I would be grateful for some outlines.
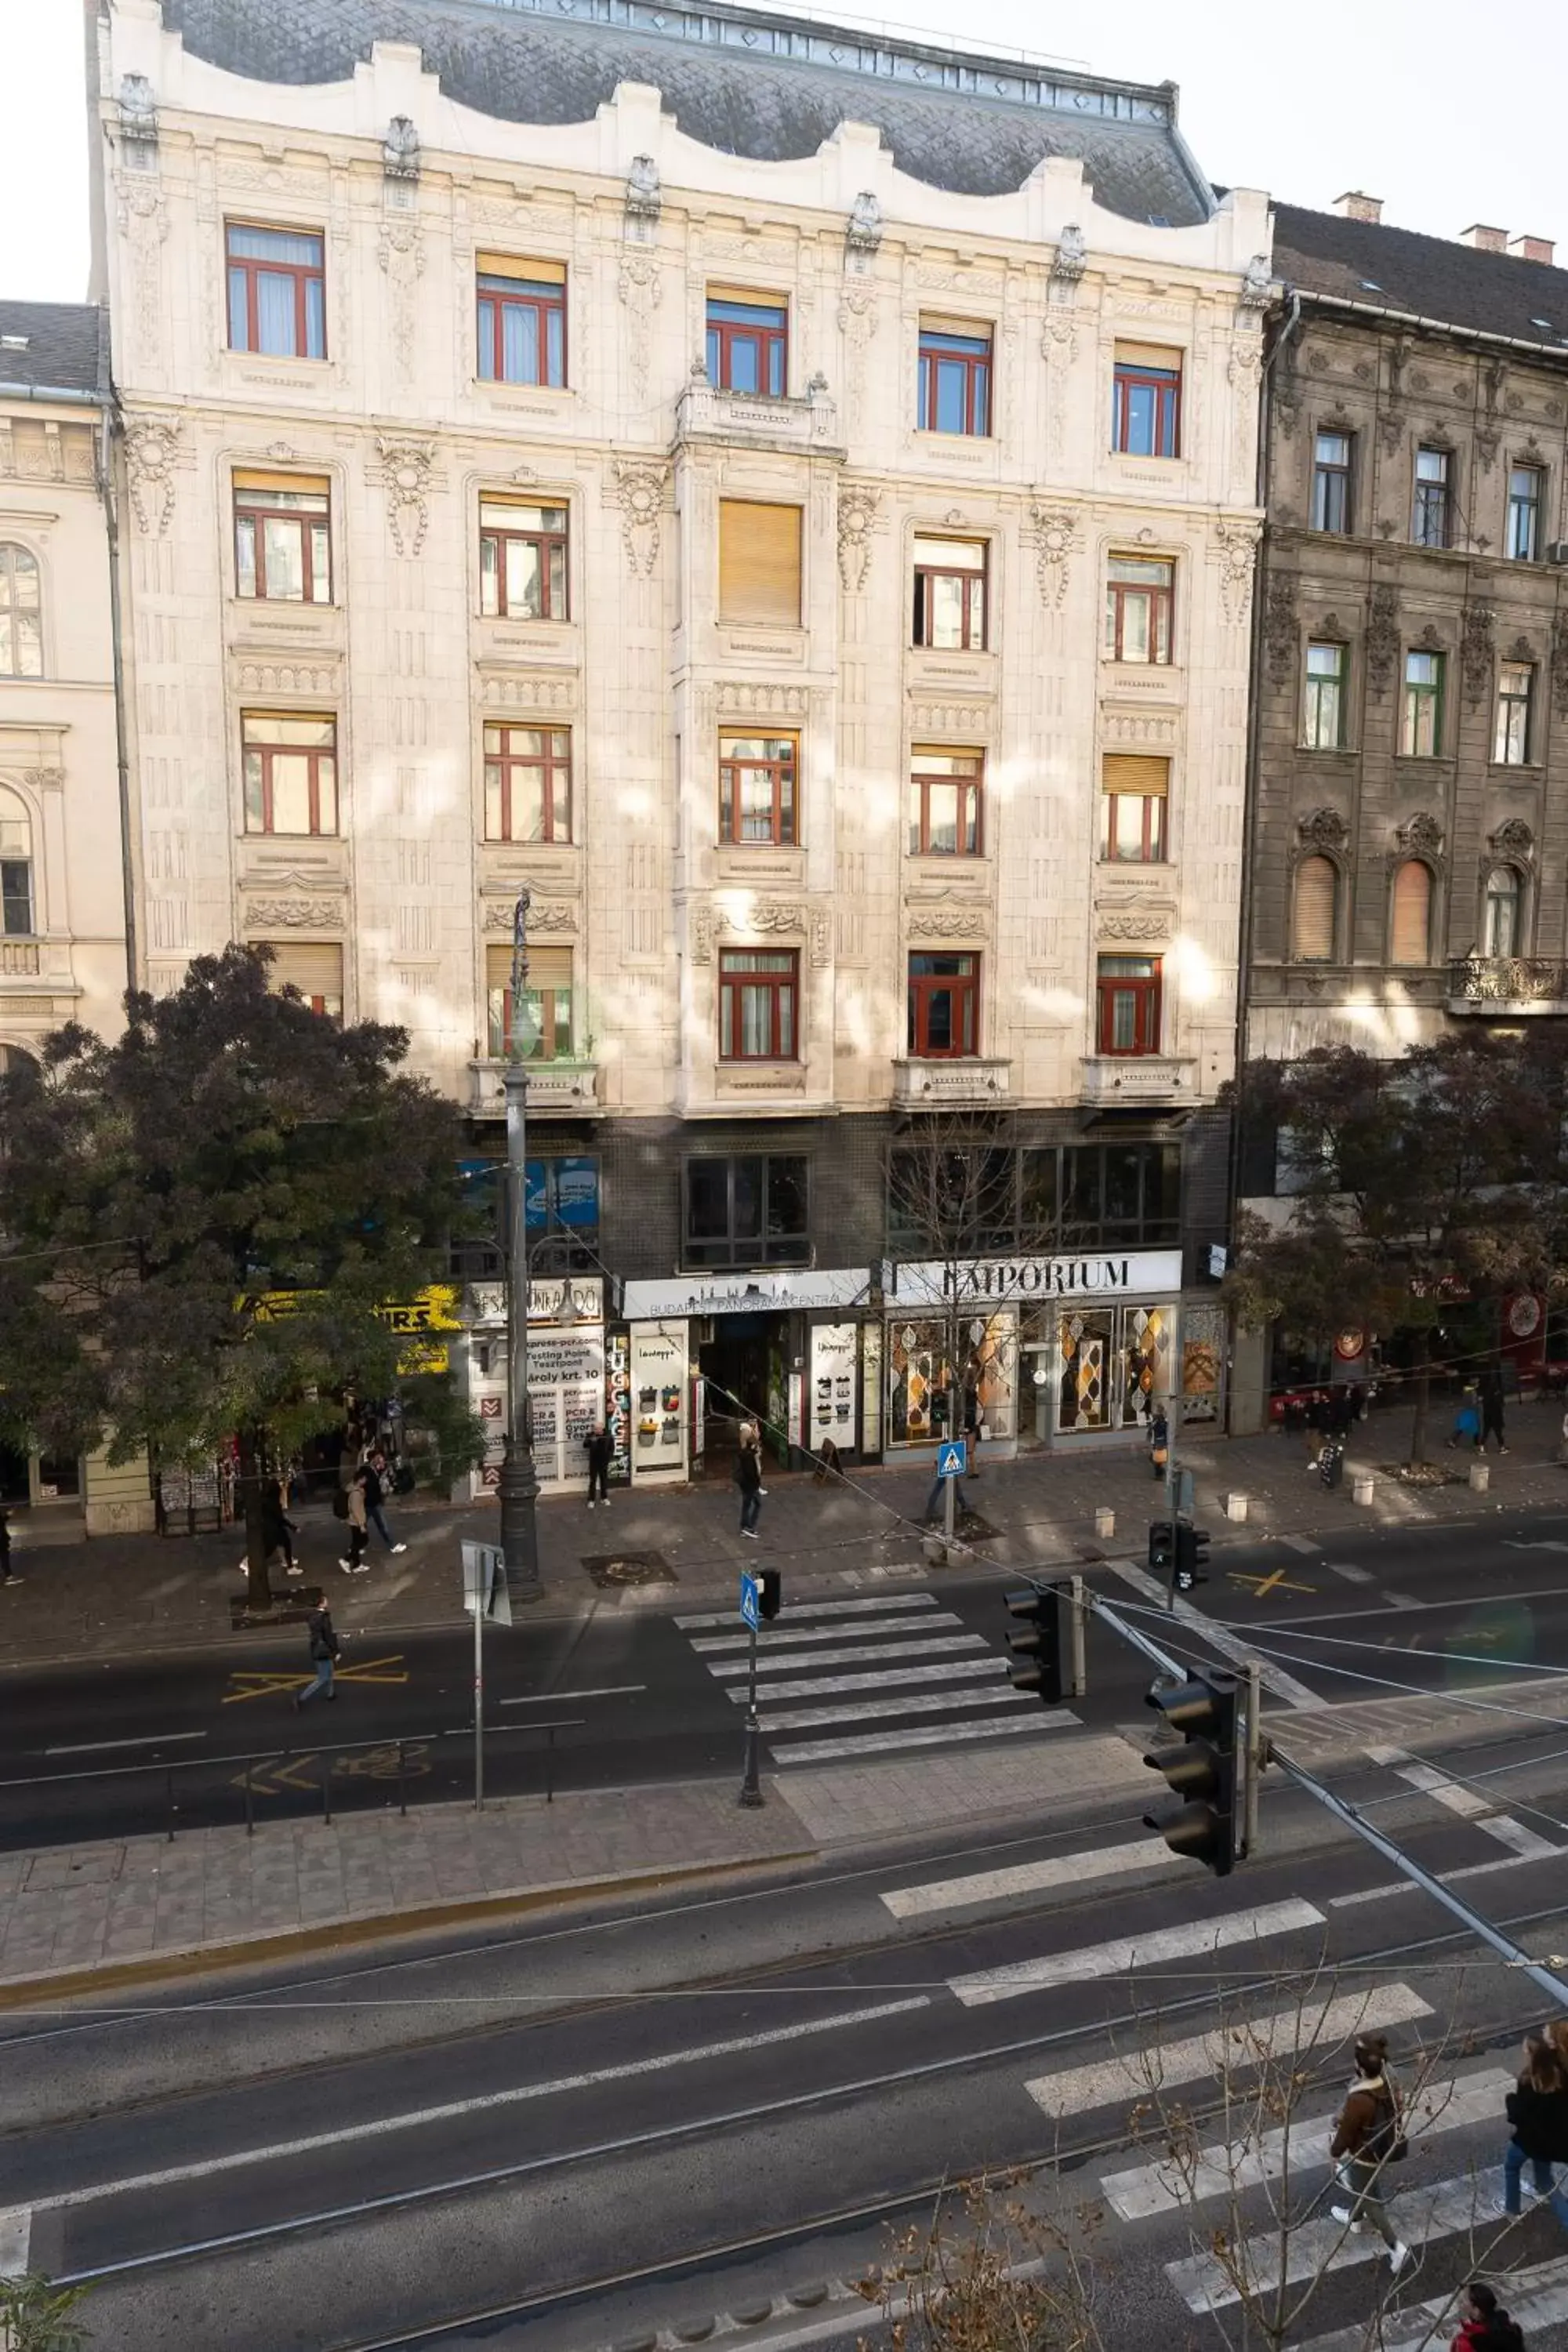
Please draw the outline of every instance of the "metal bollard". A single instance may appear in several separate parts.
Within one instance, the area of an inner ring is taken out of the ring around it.
[[[252,1780],[252,1759],[247,1758],[245,1765],[244,1786],[246,1823],[247,1835],[254,1835],[254,1811]]]
[[[166,1769],[166,1803],[167,1842],[174,1843],[175,1834],[174,1817],[175,1809],[174,1789],[174,1777],[173,1768]]]
[[[554,1727],[552,1723],[547,1728],[546,1795],[547,1804],[553,1802],[553,1769],[555,1751]]]
[[[331,1825],[332,1818],[331,1804],[331,1761],[328,1752],[323,1749],[321,1753],[321,1780],[323,1811],[322,1816],[324,1823]]]
[[[397,1742],[397,1764],[400,1817],[406,1818],[407,1813],[405,1743],[400,1738]]]

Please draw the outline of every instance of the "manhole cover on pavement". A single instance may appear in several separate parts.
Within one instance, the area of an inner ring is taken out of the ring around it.
[[[603,1589],[614,1589],[678,1582],[677,1575],[661,1554],[654,1551],[626,1552],[621,1554],[584,1557],[582,1564],[594,1581]]]

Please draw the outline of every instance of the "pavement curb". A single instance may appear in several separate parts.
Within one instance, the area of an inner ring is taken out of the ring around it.
[[[483,1896],[333,1921],[316,1927],[288,1928],[211,1945],[172,1948],[132,1959],[41,1973],[0,1982],[0,2012],[36,2007],[41,1995],[52,2002],[110,1990],[182,1979],[218,1970],[431,1932],[631,1894],[654,1894],[820,1859],[820,1848],[805,1847],[762,1855],[737,1856],[708,1864],[658,1867],[604,1877],[563,1881]]]

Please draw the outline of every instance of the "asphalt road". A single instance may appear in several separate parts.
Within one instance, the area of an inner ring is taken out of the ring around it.
[[[1312,2048],[1313,2003],[1348,2000],[1389,2021],[1412,2080],[1426,2043],[1437,2078],[1497,2070],[1541,2002],[1370,1854],[1281,1802],[1268,1857],[1222,1884],[1168,1858],[1123,1811],[1105,1807],[1043,1832],[943,1842],[754,1887],[322,1969],[297,1965],[206,1994],[155,1995],[123,2016],[36,2021],[0,2038],[7,2107],[0,2141],[0,2205],[28,2211],[34,2264],[91,2284],[95,2338],[122,2352],[220,2342],[227,2352],[315,2352],[421,2340],[573,2352],[773,2294],[887,2253],[886,2230],[955,2176],[1041,2163],[1047,2191],[1077,2202],[1141,2155],[1138,2082],[1100,2083],[1079,2073],[1159,2051],[1186,2103],[1209,2097],[1212,2058],[1183,2072],[1182,2051],[1222,2020],[1295,2019],[1314,2116],[1337,2104],[1343,2047]],[[1219,2347],[1212,2321],[1193,2319],[1191,2269],[1213,2216],[1170,2209],[1105,2223],[1106,2342],[1116,2352],[1167,2342]],[[1405,1832],[1429,1867],[1489,1874],[1492,1910],[1551,1948],[1566,1903],[1561,1858],[1500,1856],[1482,1829],[1429,1808]],[[1399,2183],[1409,2206],[1467,2164],[1495,2165],[1501,2127],[1487,2082],[1461,2122],[1437,2118]],[[1430,2232],[1417,2284],[1429,2295],[1490,2256],[1500,2225],[1481,2210],[1463,2232]],[[1369,2274],[1363,2266],[1325,2278],[1305,2336],[1364,2315]],[[1509,2255],[1544,2262],[1563,2249],[1549,2214],[1531,2211],[1510,2235]],[[1322,2163],[1302,2167],[1295,2195],[1320,2203]],[[1238,2192],[1240,2226],[1266,2224],[1266,2207]]]
[[[10,1672],[0,1687],[0,1845],[16,1847],[163,1827],[196,1826],[244,1818],[246,1757],[253,1758],[250,1800],[259,1819],[321,1810],[322,1754],[331,1759],[330,1800],[337,1809],[397,1801],[399,1741],[408,1802],[464,1796],[472,1785],[472,1643],[467,1630],[397,1636],[358,1633],[350,1590],[338,1611],[345,1654],[337,1700],[295,1716],[289,1701],[308,1675],[300,1628],[201,1653]],[[1568,1517],[1501,1513],[1462,1528],[1361,1532],[1352,1551],[1339,1537],[1326,1553],[1294,1538],[1215,1548],[1211,1580],[1194,1597],[1199,1607],[1298,1682],[1332,1700],[1453,1687],[1568,1661]],[[489,1631],[486,1646],[487,1781],[497,1793],[541,1788],[611,1787],[736,1771],[741,1756],[737,1709],[679,1613],[604,1607],[574,1619],[536,1619]],[[1089,1726],[1136,1719],[1150,1669],[1098,1627],[1090,1635],[1089,1695],[1072,1711]],[[964,1574],[926,1580],[955,1633],[1001,1653],[1009,1629],[1001,1594],[1016,1577]],[[879,1658],[855,1695],[889,1715],[911,1690],[895,1660]],[[1108,1566],[1089,1570],[1098,1590],[1133,1610],[1149,1601]],[[789,1594],[783,1617],[763,1632],[764,1654],[791,1640]],[[1202,1652],[1202,1637],[1165,1628],[1182,1655]],[[1161,1633],[1158,1610],[1139,1621]]]

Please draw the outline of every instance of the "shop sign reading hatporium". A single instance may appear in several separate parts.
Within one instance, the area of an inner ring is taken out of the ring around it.
[[[998,1302],[1094,1296],[1163,1294],[1181,1290],[1182,1257],[1179,1249],[1043,1258],[931,1261],[888,1265],[884,1271],[884,1289],[888,1299],[929,1305],[952,1299]]]

